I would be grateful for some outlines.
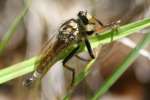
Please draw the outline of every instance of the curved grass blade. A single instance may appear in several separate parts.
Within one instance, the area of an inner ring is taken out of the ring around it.
[[[116,71],[111,75],[109,79],[105,82],[104,83],[95,94],[92,99],[93,100],[98,100],[98,98],[100,98],[104,93],[108,91],[108,90],[119,78],[127,69],[131,63],[133,63],[134,60],[138,57],[140,53],[139,52],[141,49],[145,47],[149,44],[150,44],[150,33],[147,33],[142,41],[131,51],[127,57],[122,63],[119,67],[117,67]]]
[[[27,14],[29,6],[29,1],[28,1],[25,6],[21,13],[15,18],[7,32],[6,32],[4,36],[0,42],[0,55],[1,55],[9,42],[16,30],[19,25],[22,21],[25,15]]]
[[[150,26],[150,18],[145,18],[145,19],[134,22],[133,22],[129,24],[124,25],[118,28],[118,32],[117,34],[113,34],[113,41],[116,40],[117,40],[130,35],[134,33],[135,32],[139,31],[149,26]],[[98,46],[100,44],[104,44],[109,43],[111,42],[111,38],[107,38],[110,37],[111,37],[112,33],[112,32],[111,28],[110,30],[108,30],[100,34],[104,34],[102,35],[97,35],[95,38],[95,36],[90,38],[90,43],[92,43],[92,46],[93,48]]]

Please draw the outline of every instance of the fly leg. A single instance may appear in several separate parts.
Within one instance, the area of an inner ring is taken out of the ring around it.
[[[115,33],[116,35],[118,32],[118,28],[121,21],[119,20],[116,21],[109,24],[104,25],[100,20],[96,19],[96,20],[100,26],[105,27],[103,28],[110,27],[112,28],[111,41],[113,41],[113,37]]]
[[[99,20],[95,18],[99,25],[103,27],[105,27],[105,25]]]
[[[95,18],[98,24],[103,27],[105,28],[110,27],[112,28],[111,41],[113,40],[114,32],[117,32],[117,28],[114,28],[117,26],[113,23],[104,25],[101,21]]]
[[[119,20],[115,22],[112,22],[109,26],[112,28],[111,41],[113,41],[113,38],[115,34],[118,34],[118,28],[121,21]]]
[[[87,38],[86,36],[84,41],[88,51],[90,56],[91,56],[92,59],[96,58],[95,57],[92,49],[89,41]]]
[[[93,60],[95,58],[93,52],[92,48],[91,47],[90,43],[86,36],[85,35],[85,40],[84,41],[89,53],[90,56]],[[91,59],[82,58],[81,56],[77,55],[75,55],[76,58],[82,61],[89,62],[90,60]]]
[[[89,62],[90,60],[91,59],[86,59],[79,56],[80,55],[75,55],[76,58],[82,61]]]
[[[86,62],[92,61],[91,60],[91,58],[89,59],[84,58],[81,56],[77,54],[76,53],[75,57],[80,60]]]
[[[75,69],[72,68],[65,64],[74,56],[74,54],[79,50],[80,46],[78,45],[75,49],[71,51],[71,52],[63,61],[63,66],[67,69],[72,72],[72,75],[71,86],[73,86],[75,77]]]

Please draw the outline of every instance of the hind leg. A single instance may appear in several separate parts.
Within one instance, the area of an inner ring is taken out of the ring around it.
[[[81,47],[78,45],[75,49],[71,51],[71,52],[63,61],[63,66],[67,69],[72,72],[72,75],[71,86],[73,86],[75,77],[75,69],[74,69],[70,67],[66,64],[75,54],[79,49]]]

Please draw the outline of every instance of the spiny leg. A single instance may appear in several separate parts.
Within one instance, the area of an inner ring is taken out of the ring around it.
[[[111,41],[113,41],[114,34],[118,34],[118,28],[121,21],[119,20],[115,22],[112,22],[110,25],[112,28]]]
[[[93,53],[93,51],[90,44],[89,40],[87,38],[86,36],[84,41],[88,51],[90,56],[92,56],[90,57],[94,59],[95,57]]]
[[[77,54],[75,54],[75,57],[80,60],[84,62],[88,62],[92,59],[88,59],[84,58],[81,56]],[[84,46],[80,45],[80,50],[83,50],[84,48]]]
[[[103,27],[105,27],[105,26],[101,21],[96,18],[95,18],[99,25]]]
[[[71,51],[71,52],[63,61],[63,66],[67,69],[72,72],[72,77],[71,86],[73,86],[75,77],[75,69],[72,68],[66,65],[66,64],[74,55],[77,51],[78,49],[79,51],[80,46],[78,45],[75,49]]]
[[[118,32],[118,28],[121,21],[119,20],[116,21],[109,24],[104,25],[101,21],[96,18],[95,18],[99,25],[103,27],[111,27],[112,28],[111,41],[113,41],[113,37],[115,33],[116,35]]]
[[[113,41],[113,38],[114,34],[118,33],[118,29],[119,25],[121,22],[121,20],[118,20],[109,24],[104,25],[100,20],[96,19],[96,21],[100,24],[98,25],[102,25],[101,26],[106,28],[107,27],[111,27],[112,28],[111,41]]]
[[[118,33],[118,31],[117,27],[112,27],[112,30],[110,38],[111,36],[111,43],[113,40],[114,34]]]
[[[91,58],[95,58],[93,53],[92,50],[90,43],[86,37],[85,38],[85,44],[87,48]],[[87,59],[80,57],[82,56],[76,55],[75,56],[76,58],[82,61],[89,62],[90,60],[91,59]]]
[[[90,60],[91,59],[86,59],[79,56],[80,55],[75,55],[76,58],[82,61],[89,62]]]
[[[112,32],[115,32],[116,31],[116,28],[113,27],[113,26],[115,26],[115,23],[107,24],[105,26],[100,20],[97,19],[97,18],[95,18],[99,25],[105,28],[107,27],[112,27]],[[111,42],[113,40],[114,33],[111,34]],[[118,31],[118,30],[117,31]]]

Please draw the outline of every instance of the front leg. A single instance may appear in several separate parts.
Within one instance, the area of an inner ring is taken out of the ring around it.
[[[95,18],[99,25],[103,27],[105,27],[103,23],[99,20],[96,18]]]
[[[104,27],[105,28],[110,27],[112,29],[111,40],[112,41],[113,41],[113,37],[115,33],[116,35],[118,33],[118,29],[119,25],[121,22],[121,20],[118,20],[113,22],[109,24],[104,25],[100,20],[96,19],[96,20],[100,26]]]
[[[95,57],[92,49],[89,41],[86,36],[84,41],[88,51],[90,56],[92,56],[90,57],[94,59]]]

